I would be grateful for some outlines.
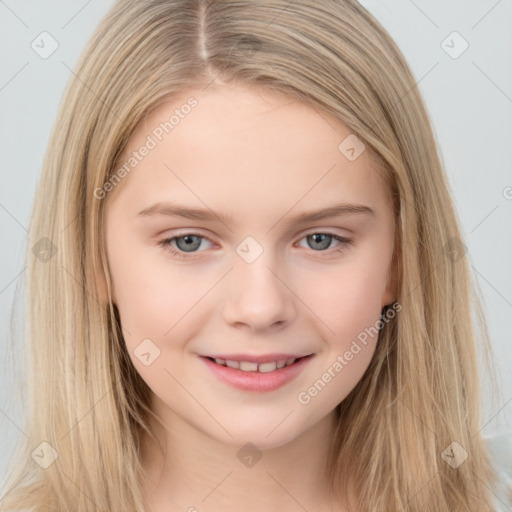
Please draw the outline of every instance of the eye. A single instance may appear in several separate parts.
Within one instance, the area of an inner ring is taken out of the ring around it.
[[[194,253],[201,247],[201,242],[205,240],[213,244],[214,242],[209,238],[198,233],[190,232],[167,238],[157,243],[172,253],[172,255],[180,259],[184,259],[191,258]],[[351,239],[328,232],[319,232],[315,231],[305,235],[301,240],[305,239],[312,244],[314,252],[330,252],[332,251],[325,251],[331,244],[333,240],[338,241],[342,248],[334,249],[332,252],[341,252],[347,246],[353,243]],[[174,247],[173,242],[175,242],[177,247]]]
[[[334,250],[333,252],[340,252],[348,245],[352,244],[352,240],[345,237],[328,232],[310,232],[304,236],[301,240],[306,239],[307,241],[316,250],[313,252],[325,252],[325,249],[329,248],[332,241],[335,240],[340,243],[342,247]]]
[[[186,259],[190,257],[187,253],[189,252],[193,252],[201,246],[201,239],[214,243],[211,239],[200,234],[190,232],[192,233],[186,233],[165,239],[159,242],[158,244],[169,250],[173,255],[179,258]],[[175,240],[178,250],[176,250],[172,244]]]

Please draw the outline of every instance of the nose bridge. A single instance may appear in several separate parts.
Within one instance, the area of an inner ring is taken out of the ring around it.
[[[251,327],[260,329],[289,321],[294,312],[294,307],[290,292],[283,282],[279,275],[279,266],[276,262],[275,252],[270,248],[264,247],[252,237],[247,237],[236,249],[237,254],[235,259],[234,268],[230,273],[227,297],[224,307],[224,317],[229,324],[244,323]]]

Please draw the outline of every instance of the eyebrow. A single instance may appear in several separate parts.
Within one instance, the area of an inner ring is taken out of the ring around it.
[[[138,212],[140,216],[164,215],[200,221],[212,221],[219,220],[225,224],[232,222],[233,218],[229,215],[218,214],[209,209],[205,209],[191,208],[170,202],[158,202]],[[365,205],[359,204],[350,204],[344,203],[312,211],[300,213],[286,221],[286,225],[296,225],[319,220],[330,217],[353,214],[365,214],[375,216],[376,212],[371,208]]]

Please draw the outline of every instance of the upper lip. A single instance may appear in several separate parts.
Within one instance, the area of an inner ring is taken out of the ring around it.
[[[277,361],[283,360],[287,360],[292,358],[297,359],[311,355],[313,353],[305,354],[301,354],[277,353],[275,354],[263,354],[259,355],[243,354],[231,354],[203,355],[203,357],[209,357],[215,359],[219,359],[237,361],[241,361],[252,362],[260,364]]]

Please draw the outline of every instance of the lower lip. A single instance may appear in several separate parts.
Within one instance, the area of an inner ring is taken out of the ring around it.
[[[293,364],[273,371],[264,373],[256,372],[246,372],[242,370],[220,365],[213,361],[203,356],[200,357],[205,363],[212,373],[220,380],[242,390],[250,391],[263,392],[272,391],[277,389],[289,382],[299,374],[309,362],[313,355],[302,358]]]

